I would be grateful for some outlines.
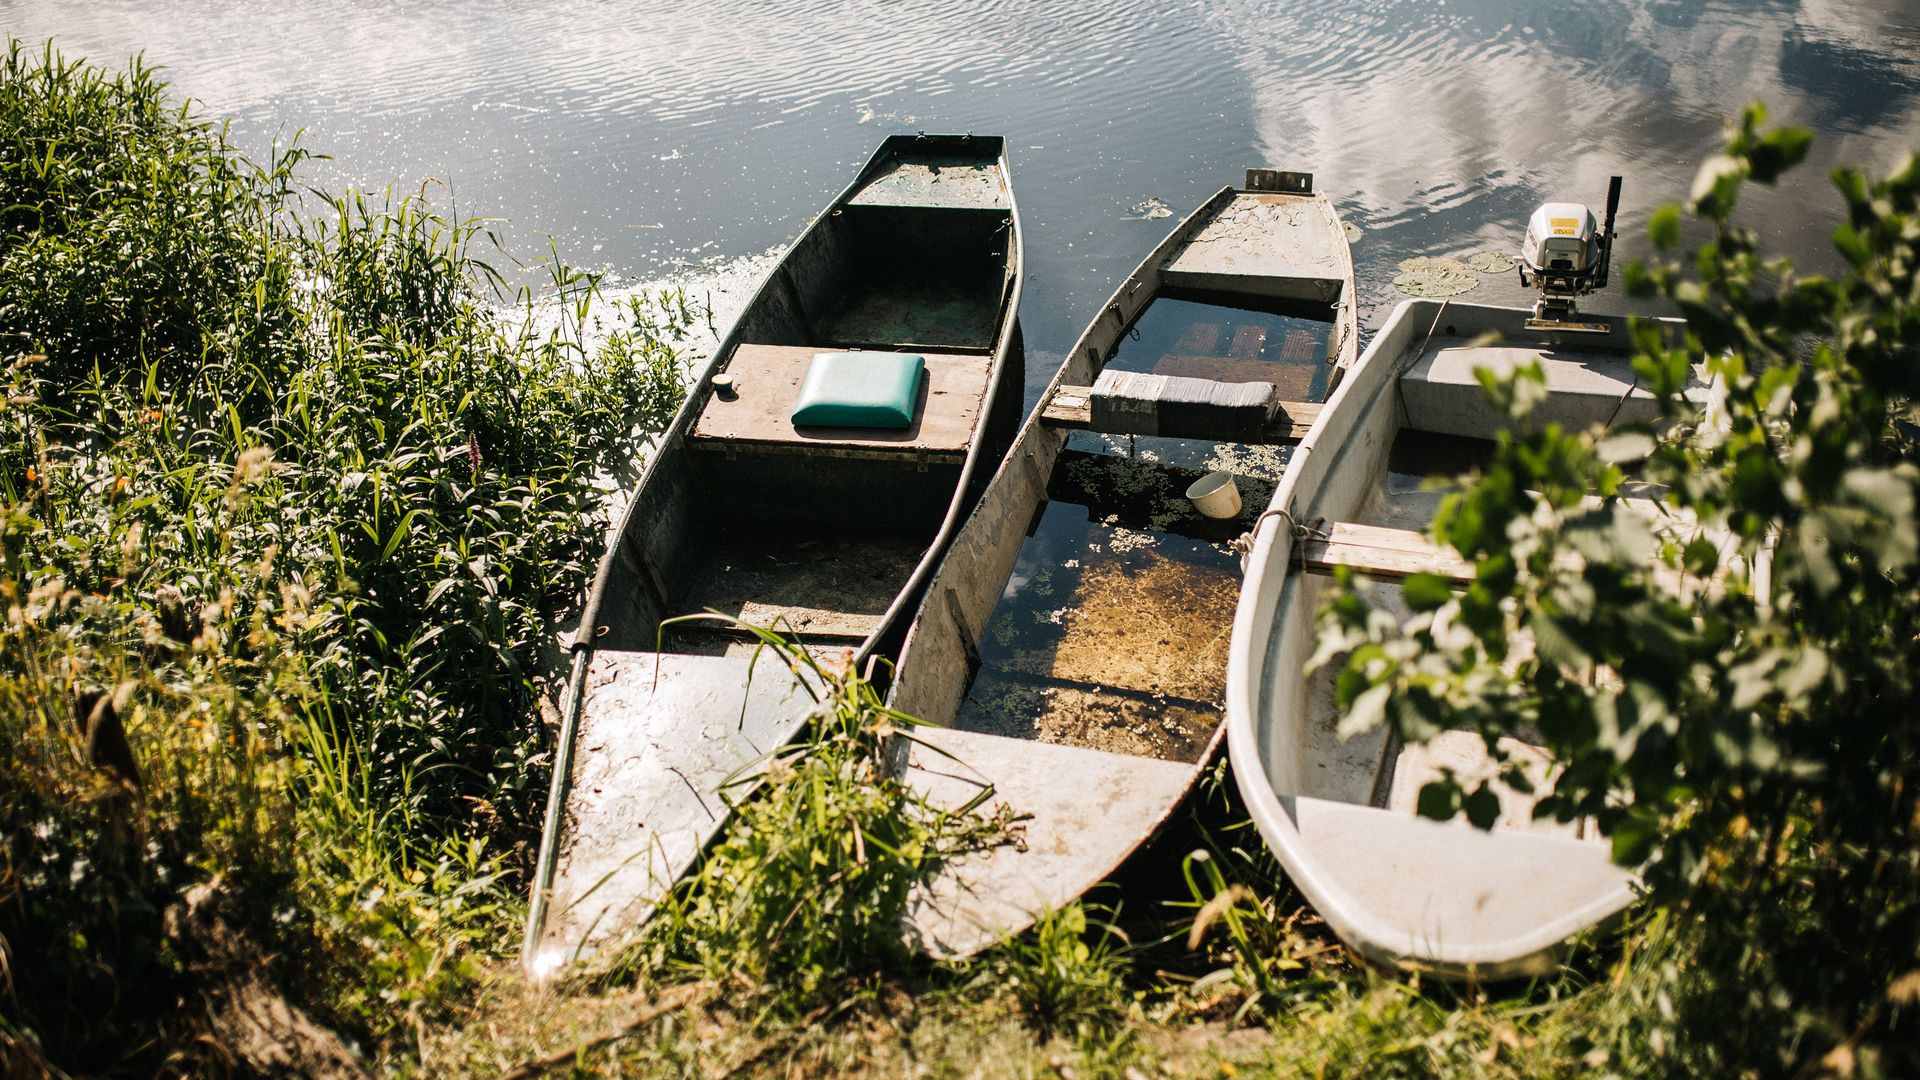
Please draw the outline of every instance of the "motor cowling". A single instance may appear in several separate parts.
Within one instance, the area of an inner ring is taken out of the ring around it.
[[[1616,175],[1610,179],[1604,226],[1584,204],[1561,202],[1547,203],[1539,207],[1530,219],[1519,260],[1519,276],[1523,286],[1541,290],[1529,328],[1604,333],[1607,324],[1579,322],[1574,300],[1607,286],[1622,178]]]
[[[1538,208],[1530,220],[1521,254],[1522,283],[1530,287],[1546,284],[1549,279],[1559,279],[1569,285],[1597,275],[1604,262],[1604,239],[1595,216],[1586,206],[1574,203],[1547,203]]]

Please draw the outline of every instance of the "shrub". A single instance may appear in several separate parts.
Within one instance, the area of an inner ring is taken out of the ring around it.
[[[1753,106],[1698,176],[1691,205],[1713,234],[1687,267],[1669,257],[1627,271],[1629,291],[1674,302],[1686,319],[1685,341],[1669,346],[1646,326],[1636,331],[1635,371],[1662,407],[1662,424],[1580,432],[1555,428],[1501,437],[1490,464],[1440,511],[1433,534],[1475,562],[1474,585],[1455,595],[1437,580],[1410,579],[1405,594],[1417,613],[1403,626],[1372,618],[1357,595],[1335,595],[1322,617],[1327,648],[1353,650],[1340,679],[1343,705],[1367,698],[1410,739],[1452,726],[1480,730],[1494,754],[1496,736],[1537,730],[1566,769],[1538,814],[1592,817],[1611,835],[1617,860],[1640,868],[1656,899],[1681,911],[1698,953],[1667,969],[1687,1050],[1703,1071],[1873,1064],[1894,1074],[1920,1068],[1911,1029],[1920,983],[1920,769],[1913,714],[1920,622],[1920,448],[1911,414],[1920,371],[1920,168],[1913,157],[1881,182],[1847,169],[1833,174],[1847,213],[1834,237],[1849,266],[1840,278],[1800,277],[1730,219],[1744,181],[1771,182],[1806,153],[1808,133],[1763,129],[1764,111]],[[1618,508],[1621,485],[1630,474],[1658,486],[1673,518],[1706,528],[1653,533]],[[1483,820],[1492,794],[1442,780],[1421,793],[1422,812]],[[1725,394],[1712,419],[1681,393],[1691,364],[1702,361]],[[1664,254],[1679,244],[1679,211],[1669,206],[1651,219],[1652,240]],[[1491,388],[1518,415],[1539,371]],[[1716,586],[1675,593],[1665,579],[1704,581],[1720,573]]]

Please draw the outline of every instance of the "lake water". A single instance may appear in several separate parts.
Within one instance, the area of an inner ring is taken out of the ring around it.
[[[0,31],[107,63],[141,52],[254,149],[304,129],[316,181],[404,189],[442,183],[462,214],[496,218],[516,255],[538,260],[550,235],[565,257],[636,282],[687,273],[688,265],[749,276],[845,183],[884,133],[906,129],[1005,133],[1026,228],[1028,381],[1036,389],[1117,280],[1159,239],[1171,221],[1254,164],[1311,171],[1360,234],[1354,247],[1365,312],[1397,298],[1390,281],[1401,258],[1516,249],[1530,208],[1547,198],[1602,203],[1609,174],[1625,174],[1623,256],[1639,253],[1649,210],[1685,195],[1698,161],[1718,146],[1723,119],[1752,98],[1821,133],[1810,167],[1750,204],[1750,220],[1806,267],[1828,266],[1834,201],[1823,173],[1838,161],[1884,168],[1920,140],[1920,4],[1910,0],[1735,2],[1589,0],[1551,7],[1528,0],[1325,0],[1321,4],[1045,2],[926,3],[909,0],[718,0],[709,3],[306,0],[0,0]]]

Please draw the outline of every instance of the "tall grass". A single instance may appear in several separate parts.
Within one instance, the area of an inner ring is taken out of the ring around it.
[[[725,795],[733,814],[726,832],[692,875],[666,899],[647,936],[615,964],[610,974],[696,976],[753,996],[782,1015],[796,1015],[863,978],[906,970],[912,955],[904,921],[910,900],[949,860],[1006,839],[1006,821],[975,812],[990,790],[963,808],[943,807],[912,787],[893,764],[903,742],[913,740],[916,721],[887,707],[868,673],[852,671],[850,649],[840,661],[824,660],[774,631],[747,627],[759,637],[759,663],[784,663],[816,697],[806,737],[746,769]]]
[[[508,293],[482,255],[482,228],[442,216],[423,193],[380,199],[308,190],[297,145],[250,162],[139,63],[112,72],[11,42],[0,65],[0,361],[8,402],[0,428],[5,624],[0,641],[0,949],[0,1037],[88,1070],[165,1060],[173,980],[190,979],[164,940],[163,913],[192,884],[218,878],[247,899],[254,932],[287,945],[279,963],[324,1013],[376,1036],[404,1024],[458,968],[466,943],[509,925],[512,873],[548,768],[536,704],[554,659],[555,623],[581,589],[605,529],[595,478],[631,469],[636,429],[658,428],[679,402],[687,365],[662,337],[694,315],[683,299],[646,310],[652,324],[587,341],[602,304],[595,279],[554,262],[546,290]],[[126,749],[115,761],[86,729],[104,694]]]

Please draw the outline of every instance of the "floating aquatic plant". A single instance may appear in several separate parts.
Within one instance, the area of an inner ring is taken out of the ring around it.
[[[1452,258],[1417,257],[1402,261],[1393,280],[1395,287],[1410,295],[1426,298],[1441,298],[1454,296],[1470,291],[1478,286],[1479,280],[1469,269],[1467,264]]]
[[[1174,217],[1173,211],[1165,201],[1156,196],[1151,196],[1131,206],[1126,218],[1130,220],[1153,220]]]

